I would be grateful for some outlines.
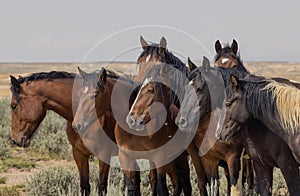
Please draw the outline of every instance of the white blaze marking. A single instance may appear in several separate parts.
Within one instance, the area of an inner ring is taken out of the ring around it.
[[[194,80],[191,80],[189,83],[189,85],[193,85],[194,84]]]
[[[149,54],[146,58],[146,62],[148,62],[150,60],[151,54]]]
[[[83,92],[86,93],[88,92],[89,88],[85,86]]]
[[[222,60],[222,64],[223,64],[229,61],[229,59],[227,58],[223,58]]]
[[[150,82],[152,81],[152,78],[146,78],[143,83],[139,91],[133,104],[132,103],[131,110],[130,108],[129,114],[131,114],[134,106],[135,105],[140,94],[143,88],[144,87]]]

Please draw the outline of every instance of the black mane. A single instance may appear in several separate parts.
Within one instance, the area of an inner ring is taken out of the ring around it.
[[[34,73],[28,76],[24,77],[19,77],[18,80],[19,83],[26,83],[31,81],[44,80],[48,80],[64,78],[75,78],[76,74],[75,73],[71,73],[62,71],[53,71],[49,72],[44,72]]]
[[[273,99],[273,95],[272,91],[263,88],[271,82],[275,82],[273,80],[264,78],[262,77],[257,77],[252,75],[250,78],[248,78],[240,80],[242,83],[242,93],[243,91],[245,98],[246,96],[246,107],[249,112],[253,115],[253,117],[258,119],[262,117],[263,118],[269,119],[273,124],[278,124],[280,121],[276,104],[276,99]]]

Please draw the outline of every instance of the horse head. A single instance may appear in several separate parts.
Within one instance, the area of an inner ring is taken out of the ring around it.
[[[17,79],[13,76],[10,76],[11,80],[11,89],[12,95],[11,102],[12,124],[12,140],[19,146],[24,147],[28,147],[31,141],[31,139],[40,124],[44,118],[47,110],[45,106],[46,99],[39,95],[32,92],[30,86],[25,82]]]
[[[105,114],[110,107],[110,99],[107,95],[107,72],[103,67],[101,71],[96,71],[91,73],[87,73],[78,68],[80,74],[83,81],[82,87],[78,90],[78,94],[79,100],[77,109],[75,114],[74,119],[72,124],[73,128],[79,132],[84,132],[92,122],[96,121],[101,116]]]
[[[241,130],[246,123],[247,121],[250,117],[250,115],[246,107],[246,99],[244,95],[244,83],[243,81],[239,81],[237,77],[231,75],[230,78],[231,83],[226,86],[226,98],[225,98],[221,114],[221,117],[219,118],[218,127],[216,131],[216,137],[221,140],[229,142],[236,133]]]

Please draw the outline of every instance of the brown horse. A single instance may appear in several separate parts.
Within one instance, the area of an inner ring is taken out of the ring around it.
[[[90,81],[95,81],[94,85],[84,85],[80,91],[81,95],[79,103],[80,107],[78,107],[73,123],[73,127],[79,127],[82,132],[89,132],[94,123],[98,121],[96,117],[104,114],[108,111],[113,112],[116,118],[117,122],[115,130],[115,136],[119,149],[119,159],[127,181],[129,182],[128,190],[128,194],[133,195],[140,195],[138,169],[133,159],[139,158],[150,159],[152,158],[147,156],[147,152],[141,152],[142,149],[148,151],[155,148],[160,145],[161,134],[151,139],[147,139],[147,137],[132,135],[123,129],[125,122],[122,123],[125,119],[121,113],[128,113],[128,99],[132,90],[136,87],[134,82],[124,78],[115,78],[106,73],[105,68],[99,73],[94,73],[88,74],[81,72],[84,78],[95,78]],[[174,195],[179,195],[183,186],[186,195],[191,195],[191,184],[183,185],[179,176],[184,179],[189,179],[189,170],[186,155],[182,155],[177,160],[172,162],[167,165],[159,167],[155,170],[158,176],[157,181],[157,191],[159,195],[168,195],[167,187],[165,187],[165,175],[161,175],[162,171],[169,174],[174,186]],[[120,153],[120,151],[136,151],[134,158],[129,160],[123,158],[124,154]],[[89,115],[94,108],[96,110],[94,115]],[[156,190],[153,188],[153,195],[156,195]],[[176,169],[179,165],[176,164],[180,164],[181,170]],[[154,140],[157,144],[152,144]],[[139,155],[140,152],[143,155]],[[152,179],[154,182],[156,179]]]
[[[253,160],[254,168],[256,171],[259,184],[260,193],[263,195],[271,195],[272,182],[273,176],[273,168],[278,167],[280,168],[285,178],[291,195],[296,195],[299,191],[299,177],[296,172],[298,165],[287,145],[279,136],[271,131],[259,121],[255,119],[251,119],[244,130],[241,132],[244,148]],[[225,46],[223,49],[218,40],[215,45],[217,54],[215,59],[221,59],[231,57],[227,64],[235,64],[234,69],[245,73],[240,75],[242,77],[247,76],[243,74],[250,74],[244,66],[237,52],[238,50],[238,44],[234,40],[231,46]],[[296,86],[299,90],[300,84],[298,83],[292,82],[287,79],[281,78],[271,78],[275,81]],[[216,63],[214,64],[220,67],[220,64]],[[218,95],[216,96],[222,97],[222,95]]]
[[[51,72],[47,73],[36,73],[26,77],[17,79],[11,75],[11,87],[12,97],[11,101],[12,121],[12,140],[19,146],[25,147],[29,146],[31,140],[39,125],[46,115],[46,110],[52,110],[67,120],[66,132],[69,140],[72,146],[74,160],[75,160],[80,176],[80,185],[82,195],[89,195],[90,191],[89,178],[89,156],[93,154],[87,149],[78,133],[74,131],[71,125],[73,120],[72,101],[76,104],[77,100],[72,99],[72,93],[75,74],[63,72]],[[103,195],[106,193],[109,167],[106,163],[99,160],[99,179],[98,186],[99,195]],[[104,129],[111,130],[110,124],[113,124],[113,119],[109,116],[103,116],[101,121],[105,122]]]

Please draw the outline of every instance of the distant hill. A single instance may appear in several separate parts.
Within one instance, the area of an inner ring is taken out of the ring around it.
[[[0,63],[0,98],[7,97],[11,96],[9,89],[10,82],[9,75],[12,75],[18,77],[19,75],[24,76],[37,72],[60,71],[64,71],[73,72],[77,73],[77,67],[80,66],[83,70],[88,72],[99,69],[103,67],[113,70],[121,74],[132,75],[136,75],[138,70],[135,63],[127,62],[105,63],[107,62],[93,62],[84,64],[78,63]],[[249,69],[251,73],[261,75],[268,77],[282,77],[286,78],[300,82],[300,63],[290,62],[244,62],[245,66]]]

